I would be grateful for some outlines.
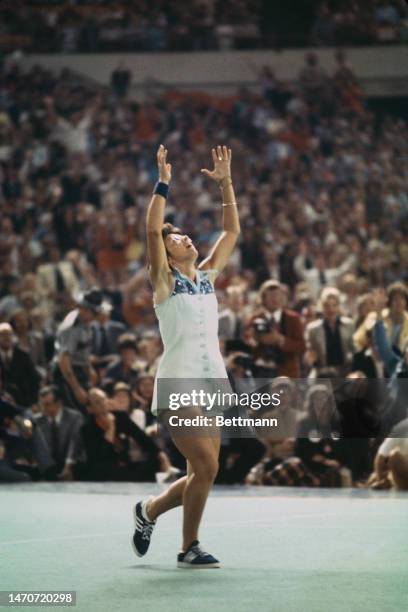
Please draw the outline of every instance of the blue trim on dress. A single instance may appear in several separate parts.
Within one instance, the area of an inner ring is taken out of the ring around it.
[[[214,293],[214,288],[207,276],[206,271],[197,270],[197,284],[186,276],[175,269],[175,282],[173,291],[171,294],[172,296],[185,293],[190,295],[201,294],[207,294]]]

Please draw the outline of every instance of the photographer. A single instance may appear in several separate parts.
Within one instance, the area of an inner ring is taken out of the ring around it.
[[[284,307],[284,296],[281,284],[275,280],[267,280],[261,286],[259,292],[259,299],[262,305],[253,315],[247,324],[246,340],[252,346],[255,359],[256,370],[255,374],[260,377],[286,376],[297,379],[300,375],[300,358],[305,349],[305,345],[302,322],[298,314]]]

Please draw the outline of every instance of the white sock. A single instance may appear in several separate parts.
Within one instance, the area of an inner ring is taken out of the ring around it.
[[[146,509],[147,502],[153,498],[148,498],[147,500],[143,501],[141,508],[141,512],[145,520],[149,522],[153,522],[155,521],[151,521],[151,519],[147,516]]]

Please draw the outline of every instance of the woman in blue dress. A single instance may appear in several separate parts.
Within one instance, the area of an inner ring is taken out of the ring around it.
[[[154,303],[164,348],[156,376],[152,412],[163,414],[166,419],[170,413],[168,405],[161,405],[158,381],[172,379],[201,379],[203,388],[212,380],[228,379],[218,340],[218,312],[214,283],[217,274],[225,267],[238,239],[240,226],[231,176],[231,150],[224,146],[212,150],[214,170],[201,169],[202,174],[217,182],[222,194],[223,230],[207,257],[197,266],[198,252],[189,236],[164,221],[166,201],[171,177],[171,166],[167,161],[167,151],[161,144],[157,154],[159,179],[147,211],[147,246]],[[135,529],[132,541],[137,556],[143,556],[147,551],[154,526],[158,517],[172,508],[183,505],[183,540],[177,563],[180,568],[201,568],[220,567],[219,561],[199,545],[198,530],[208,495],[217,473],[220,444],[220,432],[212,427],[210,435],[199,435],[198,430],[188,435],[171,435],[175,444],[187,461],[187,475],[174,483],[162,495],[137,503],[134,509]],[[201,415],[201,408],[186,408],[188,416]]]

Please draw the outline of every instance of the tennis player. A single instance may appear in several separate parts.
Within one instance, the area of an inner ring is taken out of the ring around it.
[[[222,145],[212,150],[214,170],[202,169],[203,174],[217,182],[222,194],[223,218],[223,230],[206,258],[197,266],[198,252],[190,237],[168,223],[164,224],[165,209],[171,177],[171,166],[167,161],[167,150],[161,144],[157,153],[159,177],[147,213],[147,245],[154,304],[164,348],[156,375],[152,411],[156,413],[164,408],[158,405],[157,383],[161,379],[227,379],[227,373],[219,347],[218,334],[218,310],[214,287],[215,278],[227,263],[239,236],[240,226],[231,176],[231,150]],[[187,475],[174,483],[159,496],[137,503],[134,508],[135,530],[132,540],[134,550],[138,556],[143,556],[148,550],[152,533],[158,517],[172,508],[183,505],[183,536],[181,552],[177,556],[178,567],[191,569],[220,567],[220,563],[214,556],[204,551],[198,541],[198,530],[208,495],[217,473],[220,444],[220,432],[212,430],[211,435],[199,435],[193,431],[188,435],[171,435],[176,446],[187,461]],[[190,408],[189,416],[200,408]]]

